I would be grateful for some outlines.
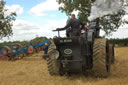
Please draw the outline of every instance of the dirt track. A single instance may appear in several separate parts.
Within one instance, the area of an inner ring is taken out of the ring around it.
[[[13,62],[4,61],[0,61],[0,85],[128,85],[128,47],[123,47],[121,48],[117,48],[115,49],[116,59],[116,63],[113,65],[112,66],[111,75],[107,78],[96,78],[92,76],[74,75],[70,77],[62,76],[63,77],[57,76],[51,76],[48,74],[46,62],[45,60],[41,59],[41,54],[43,53],[35,54],[32,56],[26,58],[22,60],[20,60]]]

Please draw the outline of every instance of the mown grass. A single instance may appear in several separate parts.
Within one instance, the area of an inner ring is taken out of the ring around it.
[[[115,52],[116,60],[115,65],[114,63],[111,67],[111,75],[107,78],[97,78],[90,75],[86,76],[80,74],[69,76],[71,77],[63,76],[50,76],[48,73],[47,68],[46,61],[41,58],[42,54],[42,52],[38,53],[40,54],[35,54],[32,56],[27,57],[22,60],[20,60],[13,62],[4,61],[0,61],[0,85],[128,85],[128,47],[122,47],[118,48],[115,48]]]

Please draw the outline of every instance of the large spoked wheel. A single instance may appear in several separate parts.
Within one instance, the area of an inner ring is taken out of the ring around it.
[[[49,54],[49,57],[46,58],[48,67],[49,74],[52,75],[59,75],[59,67],[57,63],[57,59],[59,55],[59,52],[58,51],[54,49],[55,50],[53,50],[47,54]]]
[[[98,77],[105,77],[109,76],[110,72],[110,64],[109,51],[109,47],[107,39],[103,38],[99,38],[94,40],[93,51],[93,66],[92,70],[93,70],[95,76]]]
[[[11,48],[7,46],[2,47],[4,48],[4,52],[5,54],[4,55],[8,57],[8,60],[14,60],[14,57],[13,57]]]
[[[114,49],[114,45],[113,44],[109,44],[109,52],[110,56],[111,64],[114,64],[115,60]]]

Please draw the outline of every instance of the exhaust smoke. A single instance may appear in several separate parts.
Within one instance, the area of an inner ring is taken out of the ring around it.
[[[123,7],[124,0],[97,0],[92,4],[90,16],[88,18],[89,21],[91,21],[99,17],[102,17],[109,14],[117,14],[119,10],[121,10]]]

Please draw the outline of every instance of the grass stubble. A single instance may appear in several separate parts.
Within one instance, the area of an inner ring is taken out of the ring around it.
[[[41,58],[41,57],[43,53],[41,52],[37,54],[33,54],[32,56],[25,57],[24,59],[15,61],[16,62],[10,61],[0,61],[0,85],[128,85],[128,47],[121,47],[119,48],[115,48],[115,54],[116,58],[115,65],[114,63],[111,67],[111,75],[107,78],[97,78],[90,75],[87,76],[79,74],[73,75],[68,77],[66,76],[50,76],[48,73],[46,61]]]

